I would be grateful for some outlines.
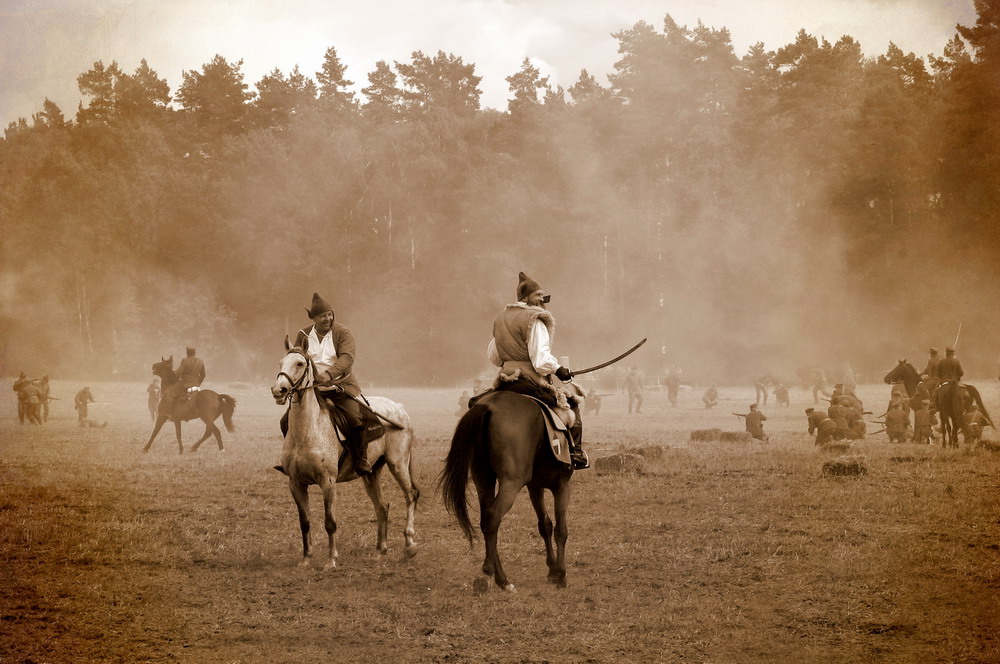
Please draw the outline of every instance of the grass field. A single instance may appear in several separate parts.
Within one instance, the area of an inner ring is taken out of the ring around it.
[[[814,449],[802,414],[812,395],[793,389],[791,408],[765,407],[770,443],[691,442],[693,428],[741,429],[733,411],[746,412],[753,388],[721,389],[722,405],[706,412],[695,392],[682,392],[680,407],[670,408],[663,393],[648,393],[643,415],[625,415],[624,396],[606,397],[601,413],[585,423],[592,458],[632,445],[660,445],[666,453],[642,475],[617,476],[585,471],[575,476],[568,548],[569,588],[547,584],[543,548],[526,493],[521,495],[501,529],[501,556],[518,592],[475,594],[471,587],[482,561],[481,540],[470,550],[433,487],[455,423],[457,390],[395,390],[384,394],[406,405],[419,437],[414,473],[423,493],[417,516],[418,555],[409,561],[402,556],[403,501],[389,477],[382,484],[392,505],[388,556],[377,554],[372,508],[359,483],[339,486],[339,569],[321,572],[322,555],[303,568],[295,509],[284,477],[272,470],[281,446],[276,424],[281,412],[263,386],[209,386],[237,397],[236,434],[224,433],[225,454],[208,440],[195,455],[178,455],[171,430],[163,431],[148,455],[140,452],[150,430],[144,384],[96,383],[91,418],[109,421],[107,428],[78,428],[70,400],[80,386],[54,382],[52,418],[43,428],[17,425],[12,391],[0,403],[0,619],[0,662],[632,662],[1000,662],[1000,490],[1000,457],[989,451],[889,444],[881,434],[854,445],[869,467],[862,477],[823,477],[820,466],[831,457]],[[886,402],[885,386],[864,386],[859,393],[873,411]],[[997,383],[979,382],[987,407],[1000,416]],[[314,544],[323,540],[319,490],[312,490]],[[183,427],[189,446],[201,433],[197,423]]]

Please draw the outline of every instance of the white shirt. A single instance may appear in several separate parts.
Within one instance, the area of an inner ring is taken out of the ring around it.
[[[550,348],[550,337],[548,329],[541,320],[536,319],[529,330],[527,341],[528,352],[532,365],[539,374],[544,376],[554,373],[560,366],[559,362],[552,354]],[[495,339],[490,340],[487,350],[487,359],[496,366],[502,366],[496,347]]]
[[[331,332],[329,330],[320,341],[314,325],[308,334],[309,344],[308,353],[316,368],[317,376],[331,368],[337,359],[337,352],[333,341]]]

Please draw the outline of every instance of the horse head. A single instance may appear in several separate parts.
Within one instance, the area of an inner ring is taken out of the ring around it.
[[[289,347],[287,336],[285,342],[287,352],[279,362],[279,371],[271,388],[271,393],[277,404],[284,405],[296,392],[309,387],[313,384],[313,366],[304,349],[297,347]]]
[[[153,364],[152,367],[152,373],[162,379],[172,378],[174,373],[172,367],[173,360],[172,355],[170,357],[165,359],[161,357],[161,361]]]

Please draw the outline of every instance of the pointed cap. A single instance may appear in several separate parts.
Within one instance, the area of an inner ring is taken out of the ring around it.
[[[310,318],[313,318],[326,312],[333,312],[333,308],[331,304],[316,292],[313,293],[311,307],[306,310]]]
[[[529,277],[523,272],[519,272],[518,278],[517,295],[518,300],[524,300],[529,295],[541,289],[541,286],[534,280]]]

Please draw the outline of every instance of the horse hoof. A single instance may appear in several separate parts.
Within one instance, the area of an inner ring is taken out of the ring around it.
[[[504,591],[512,594],[516,593],[516,589],[513,583],[507,583],[503,588]]]
[[[328,571],[335,570],[336,568],[336,561],[330,561],[323,566],[323,571]]]
[[[483,576],[479,576],[474,580],[473,585],[473,589],[476,593],[481,594],[486,593],[489,589],[489,577]]]
[[[404,556],[408,559],[414,558],[417,554],[416,546],[412,546],[404,548]]]

